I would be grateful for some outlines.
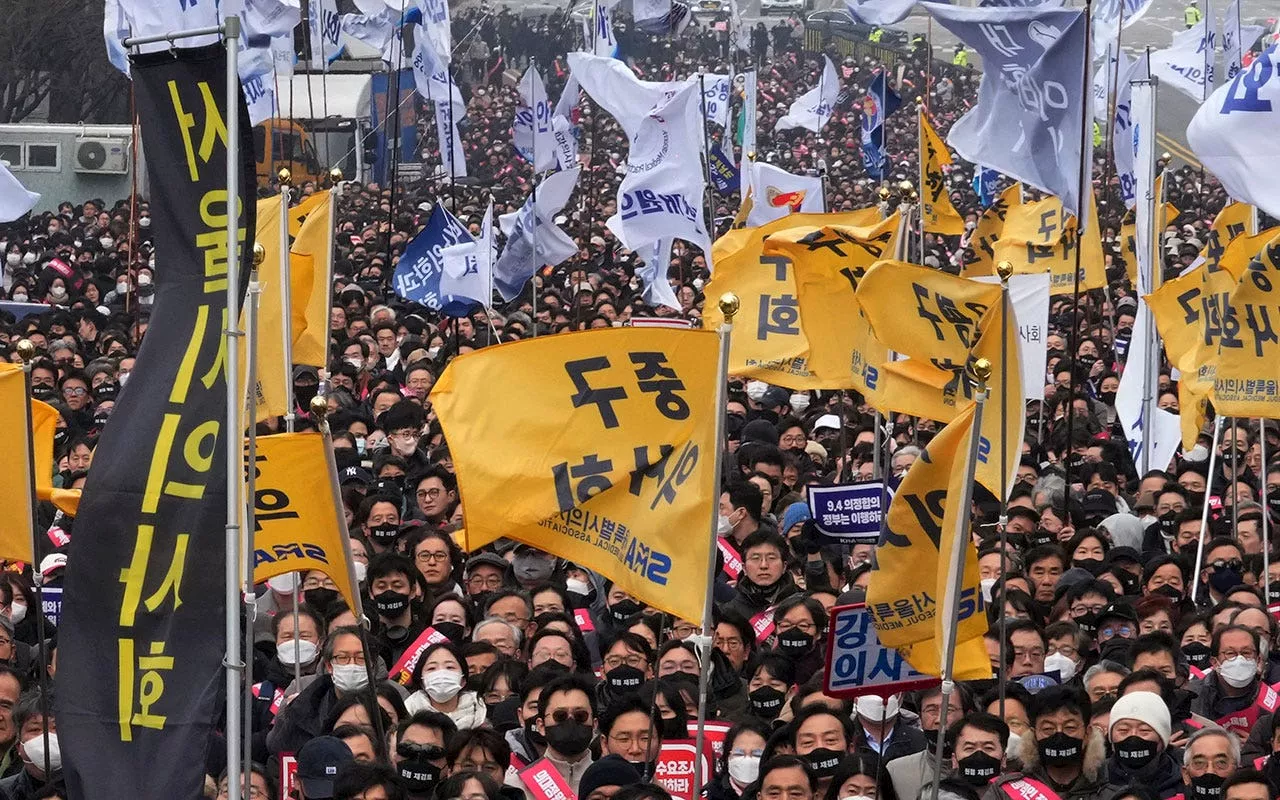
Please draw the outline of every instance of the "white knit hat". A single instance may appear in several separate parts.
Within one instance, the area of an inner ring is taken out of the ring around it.
[[[1110,724],[1112,728],[1121,720],[1126,719],[1134,720],[1147,724],[1159,735],[1163,743],[1167,746],[1171,736],[1171,721],[1169,711],[1165,703],[1159,695],[1146,691],[1138,691],[1123,696],[1116,701],[1110,713]]]

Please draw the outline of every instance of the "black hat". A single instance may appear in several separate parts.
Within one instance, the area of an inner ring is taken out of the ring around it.
[[[354,757],[348,745],[340,739],[332,736],[320,736],[309,741],[297,752],[297,776],[301,783],[305,797],[323,800],[334,797],[334,782],[342,767],[354,761]]]
[[[509,565],[507,560],[495,553],[486,551],[479,553],[467,560],[466,565],[466,571],[468,574],[475,568],[479,566],[486,565],[494,567],[505,572]]]
[[[643,782],[643,776],[636,766],[619,755],[608,755],[599,759],[585,770],[580,780],[579,797],[589,797],[594,790],[608,786],[617,786],[622,787]]]
[[[1126,603],[1119,602],[1115,602],[1110,604],[1099,613],[1097,619],[1097,625],[1100,628],[1105,620],[1110,619],[1115,619],[1127,621],[1137,625],[1139,621],[1138,615],[1133,607]]]
[[[370,471],[360,466],[347,466],[340,471],[340,485],[358,484],[367,487],[373,484],[375,479]]]
[[[1115,514],[1117,510],[1116,501],[1114,495],[1104,489],[1092,489],[1085,494],[1082,506],[1086,519],[1095,518],[1104,518]]]

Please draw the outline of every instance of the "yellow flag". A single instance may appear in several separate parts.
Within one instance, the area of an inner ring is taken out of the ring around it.
[[[331,272],[333,221],[330,194],[327,190],[316,194],[307,200],[311,208],[292,243],[290,256],[293,351],[293,362],[323,368],[328,365],[329,337],[329,318],[331,287],[329,280]]]
[[[1213,383],[1213,400],[1216,411],[1225,415],[1280,419],[1280,374],[1276,367],[1280,357],[1280,236],[1273,237],[1250,263],[1242,278],[1220,306],[1220,324],[1218,328],[1218,362]]]
[[[995,247],[1001,236],[1006,219],[1011,211],[1021,206],[1021,192],[1019,183],[1006,188],[980,218],[969,240],[961,273],[965,277],[975,277],[995,274]]]
[[[28,399],[22,365],[0,363],[0,451],[4,454],[0,461],[0,487],[3,487],[5,502],[0,515],[0,558],[23,561],[29,563],[33,560],[33,509],[30,504],[34,488],[31,483],[29,458]],[[52,462],[52,450],[50,449],[50,474]]]
[[[831,225],[794,227],[771,234],[765,240],[764,255],[785,257],[792,265],[801,315],[801,327],[810,344],[809,370],[830,388],[855,388],[869,398],[878,388],[875,370],[887,357],[887,351],[870,336],[870,328],[862,314],[855,292],[859,281],[871,265],[895,251],[899,216],[895,214],[870,226],[854,227]]]
[[[792,214],[762,226],[733,230],[718,239],[713,247],[714,276],[704,289],[707,297],[714,298],[725,292],[735,292],[741,301],[731,345],[729,373],[799,390],[848,386],[848,382],[831,385],[814,373],[809,365],[810,349],[808,335],[801,325],[797,287],[790,259],[780,255],[764,255],[765,237],[790,228],[827,225],[831,226],[864,227],[878,221],[879,215],[875,208],[837,214]],[[716,303],[708,302],[704,311],[704,328],[716,330],[724,320]],[[843,323],[841,317],[828,320],[832,330]]]
[[[916,671],[937,676],[941,675],[943,626],[949,622],[949,608],[942,607],[950,570],[948,560],[957,535],[963,535],[964,578],[961,582],[954,677],[958,680],[991,678],[990,665],[982,639],[987,627],[979,581],[976,550],[970,538],[957,529],[968,519],[968,509],[960,508],[965,483],[969,474],[967,461],[975,407],[972,402],[939,432],[908,471],[891,502],[867,590],[866,603],[882,643],[899,649]],[[990,403],[984,410],[984,422],[990,418]]]
[[[1089,219],[1087,229],[1082,239],[1083,252],[1075,252],[1082,240],[1077,236],[1078,222],[1064,211],[1060,199],[1053,196],[1012,208],[1007,215],[998,241],[994,247],[994,262],[1009,260],[1018,274],[1035,274],[1050,273],[1050,295],[1072,293],[1075,288],[1075,275],[1077,259],[1081,270],[1080,291],[1104,288],[1106,284],[1105,268],[1095,201],[1091,191],[1089,199]]]
[[[926,112],[922,106],[918,111],[920,151],[919,156],[922,174],[923,192],[921,213],[925,232],[947,235],[959,235],[964,233],[964,220],[955,210],[948,196],[945,173],[941,167],[953,163],[949,151],[929,120]]]
[[[254,581],[261,582],[285,572],[318,570],[329,576],[351,608],[358,611],[360,607],[341,499],[336,493],[338,484],[331,448],[322,433],[308,432],[257,437],[255,477]]]
[[[1026,419],[1024,413],[1019,334],[1011,296],[1002,292],[1003,297],[987,313],[981,322],[982,332],[977,346],[972,353],[974,359],[986,358],[993,367],[989,381],[990,399],[986,406],[979,445],[978,463],[975,472],[976,480],[997,497],[1011,490],[1020,459]],[[1003,348],[1000,341],[1003,331],[1005,338]],[[1005,470],[1003,478],[1001,474],[1002,464]]]
[[[707,566],[714,553],[710,528],[715,505],[716,406],[718,336],[710,331],[657,328],[616,328],[554,336],[500,345],[458,357],[446,369],[429,395],[453,454],[464,510],[468,550],[504,535],[571,560],[602,575],[639,600],[684,619],[700,620],[707,591]]]
[[[265,258],[258,267],[260,291],[255,337],[257,348],[257,380],[251,399],[255,421],[260,421],[287,413],[288,382],[292,381],[292,366],[284,364],[283,341],[283,301],[281,265],[281,198],[277,195],[257,201],[256,240],[265,250]],[[240,385],[244,386],[248,371],[247,340],[242,338],[239,345],[241,370]],[[241,316],[241,328],[247,330],[247,301]]]
[[[295,238],[300,234],[302,226],[309,214],[323,203],[327,203],[329,192],[325,190],[308,195],[296,205],[290,207],[288,214],[289,233],[291,240]]]
[[[58,421],[60,416],[56,409],[45,403],[34,399],[30,401],[32,416],[35,480],[38,500],[51,501],[55,507],[73,517],[77,514],[81,495],[81,489],[58,488],[54,487],[52,481],[54,470],[54,440]]]

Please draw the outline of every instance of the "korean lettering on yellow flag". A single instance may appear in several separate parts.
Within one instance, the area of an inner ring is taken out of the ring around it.
[[[287,414],[288,389],[285,382],[293,380],[291,366],[284,365],[283,340],[283,300],[281,266],[281,201],[278,195],[257,201],[256,243],[262,245],[265,257],[258,267],[260,294],[255,334],[257,359],[255,389],[248,395],[250,412],[257,421]],[[240,339],[240,386],[244,386],[248,374],[247,337]],[[241,313],[241,329],[247,331],[248,307]]]
[[[881,642],[898,649],[918,672],[941,676],[943,627],[948,621],[943,605],[948,575],[948,555],[969,510],[961,507],[975,404],[970,404],[938,433],[907,472],[891,502],[867,590],[866,603]],[[974,544],[966,535],[964,578],[961,583],[954,678],[960,680],[991,678],[990,664],[982,638],[987,629]],[[990,418],[990,404],[984,412],[984,421]]]
[[[352,610],[360,607],[340,497],[336,495],[337,486],[336,471],[330,445],[321,433],[305,432],[258,437],[255,468],[254,503],[254,581],[260,582],[287,572],[317,570],[329,576]]]
[[[295,209],[291,209],[291,228],[305,207],[306,218],[298,228],[290,253],[293,353],[293,362],[322,368],[326,366],[328,353],[333,219],[330,192],[326,190],[314,194]]]
[[[867,397],[878,392],[878,365],[887,358],[887,351],[873,339],[855,294],[858,282],[873,263],[894,253],[900,216],[896,213],[878,223],[864,227],[829,225],[794,227],[771,234],[765,239],[764,256],[786,258],[791,265],[801,314],[801,328],[810,345],[809,370],[828,388],[855,388]]]
[[[1082,291],[1106,287],[1106,277],[1095,200],[1091,191],[1089,201],[1089,224],[1082,238],[1077,236],[1078,221],[1066,213],[1059,198],[1052,196],[1011,209],[1007,216],[998,242],[994,248],[994,262],[1009,260],[1018,274],[1033,274],[1050,273],[1050,295],[1074,292],[1077,255],[1081,270],[1080,287]],[[1078,255],[1075,248],[1082,244],[1084,250]]]
[[[792,214],[762,226],[732,230],[716,241],[713,247],[714,277],[704,290],[708,297],[731,291],[738,295],[741,303],[731,347],[729,373],[799,390],[840,387],[846,384],[831,386],[813,372],[809,364],[811,344],[800,323],[801,311],[790,260],[780,255],[764,255],[764,241],[769,235],[794,227],[825,225],[863,227],[879,221],[879,210],[871,208],[838,214]],[[704,312],[704,327],[715,331],[724,320],[718,308],[709,303]]]
[[[1010,211],[1021,206],[1021,184],[1013,184],[1005,189],[989,208],[984,211],[968,240],[961,272],[963,277],[975,277],[995,274],[995,247],[1001,236],[1005,222]]]
[[[700,620],[707,589],[706,565],[712,556],[711,519],[714,509],[716,427],[717,335],[710,331],[619,327],[504,344],[458,357],[447,367],[430,395],[452,453],[466,518],[468,550],[504,535],[568,559],[605,576],[636,598],[688,621]]]
[[[1280,361],[1280,236],[1274,236],[1253,259],[1232,292],[1223,298],[1218,340],[1218,362],[1213,382],[1213,402],[1217,412],[1231,416],[1245,416],[1275,419],[1280,417],[1280,373],[1276,366]]]
[[[956,211],[950,200],[947,190],[946,175],[942,167],[952,164],[952,158],[945,144],[932,125],[923,106],[918,110],[920,151],[919,156],[921,166],[923,190],[922,215],[924,230],[929,233],[948,235],[959,235],[964,233],[964,220]]]

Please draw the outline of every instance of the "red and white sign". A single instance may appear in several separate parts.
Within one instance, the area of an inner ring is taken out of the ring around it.
[[[593,621],[590,614],[589,610],[584,608],[577,608],[573,610],[574,618],[581,632],[585,633],[590,632],[595,630]]]
[[[296,797],[295,788],[297,784],[297,762],[293,753],[282,751],[279,755],[280,773],[280,791],[279,800],[291,800]]]
[[[663,744],[655,767],[654,782],[666,789],[677,800],[693,800],[695,757],[695,740],[665,740]],[[712,762],[705,742],[702,760],[702,780],[704,787],[709,784],[713,776]]]
[[[391,677],[402,685],[408,686],[412,679],[413,672],[418,661],[428,648],[437,643],[449,641],[448,637],[434,628],[429,626],[419,636],[410,647],[406,649],[400,658],[393,666],[389,673]]]
[[[732,727],[731,723],[719,721],[707,721],[704,725],[704,747],[710,746],[714,760],[718,764],[723,754],[724,744],[728,732]],[[687,724],[687,732],[689,737],[696,742],[697,728],[697,720],[690,720]]]
[[[755,634],[757,642],[761,643],[767,640],[773,633],[775,628],[774,619],[775,607],[771,606],[750,619],[751,626]]]
[[[743,569],[743,565],[740,555],[735,548],[722,537],[717,537],[717,546],[723,558],[723,572],[732,580],[737,580]]]
[[[535,800],[576,800],[576,794],[551,761],[544,757],[534,762],[518,773],[518,777]]]

